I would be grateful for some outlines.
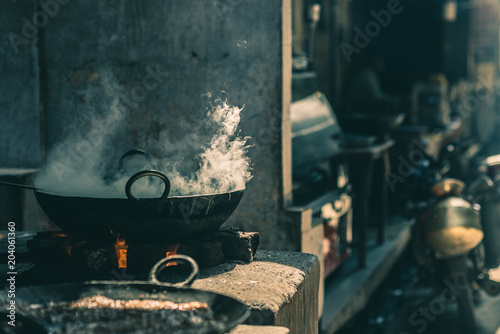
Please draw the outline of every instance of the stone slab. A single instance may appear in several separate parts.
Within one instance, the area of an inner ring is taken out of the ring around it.
[[[318,333],[318,294],[320,274],[320,265],[316,255],[294,252],[259,250],[256,254],[254,261],[248,264],[238,263],[226,263],[215,267],[202,270],[199,278],[194,282],[192,288],[206,290],[230,296],[241,301],[250,307],[252,312],[246,323],[253,325],[274,325],[285,326],[293,333]]]

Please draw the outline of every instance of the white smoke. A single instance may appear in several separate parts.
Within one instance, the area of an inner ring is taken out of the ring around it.
[[[164,129],[153,138],[144,134],[142,149],[156,153],[153,168],[159,170],[169,178],[171,185],[170,196],[203,195],[228,192],[244,189],[251,176],[250,162],[247,154],[249,137],[240,136],[238,130],[242,108],[231,106],[225,100],[219,100],[207,110],[204,118],[189,126],[190,131],[185,131],[182,136],[171,136],[172,129]],[[125,185],[131,174],[116,170],[117,160],[124,152],[116,152],[117,148],[113,140],[123,130],[127,112],[117,97],[122,90],[110,75],[101,75],[101,84],[104,89],[97,88],[86,90],[85,95],[89,103],[78,111],[84,115],[84,126],[74,127],[63,141],[54,146],[49,154],[45,165],[35,179],[35,186],[50,193],[68,196],[104,198],[125,198]],[[132,192],[137,197],[158,197],[164,189],[159,179],[145,177],[135,183]],[[97,94],[101,100],[111,101],[110,106],[92,104]],[[97,107],[107,111],[100,115],[96,111]],[[141,164],[140,170],[152,168]]]
[[[204,126],[197,130],[206,132],[180,139],[184,142],[178,144],[168,143],[174,146],[181,146],[188,152],[201,151],[190,158],[198,165],[196,170],[187,173],[183,166],[183,159],[174,164],[169,158],[160,160],[160,170],[164,170],[172,185],[171,194],[176,195],[187,195],[198,194],[221,193],[244,189],[247,182],[251,179],[250,162],[246,154],[248,147],[247,142],[249,138],[236,135],[240,118],[241,108],[231,106],[224,102],[219,100],[217,105],[213,106],[207,113]],[[204,142],[203,136],[211,130],[215,132],[208,142]]]

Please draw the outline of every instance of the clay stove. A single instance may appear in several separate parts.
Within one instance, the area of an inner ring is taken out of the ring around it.
[[[26,265],[20,267],[21,280],[27,284],[54,283],[77,280],[102,279],[127,279],[132,275],[137,278],[146,277],[152,266],[160,259],[170,255],[179,254],[187,255],[195,259],[201,268],[209,268],[229,261],[252,262],[259,243],[259,233],[245,232],[239,229],[230,227],[222,227],[215,232],[201,238],[182,240],[172,243],[129,243],[118,236],[114,242],[83,242],[60,232],[24,232],[21,238],[26,240],[26,251],[20,259]]]

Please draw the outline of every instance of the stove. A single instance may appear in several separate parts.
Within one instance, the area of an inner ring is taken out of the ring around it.
[[[149,271],[157,261],[167,256],[177,254],[187,255],[193,258],[201,268],[209,268],[223,263],[227,261],[238,261],[244,263],[252,262],[259,244],[259,234],[255,232],[246,232],[240,229],[232,227],[221,227],[215,232],[200,238],[189,239],[166,243],[129,243],[117,235],[115,240],[111,242],[83,242],[60,232],[17,232],[16,238],[17,248],[17,281],[22,285],[57,283],[98,279],[126,280],[133,279],[147,279]],[[7,237],[0,239],[0,250],[7,250]],[[0,259],[0,266],[6,266],[7,254]],[[0,232],[0,236],[7,233]]]

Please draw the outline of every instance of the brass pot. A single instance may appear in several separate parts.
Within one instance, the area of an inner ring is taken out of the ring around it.
[[[480,216],[479,209],[460,197],[452,196],[438,202],[427,210],[422,217],[422,221],[424,229],[426,241],[428,245],[434,252],[437,258],[451,257],[464,254],[478,245],[483,240],[483,233],[480,221]]]

